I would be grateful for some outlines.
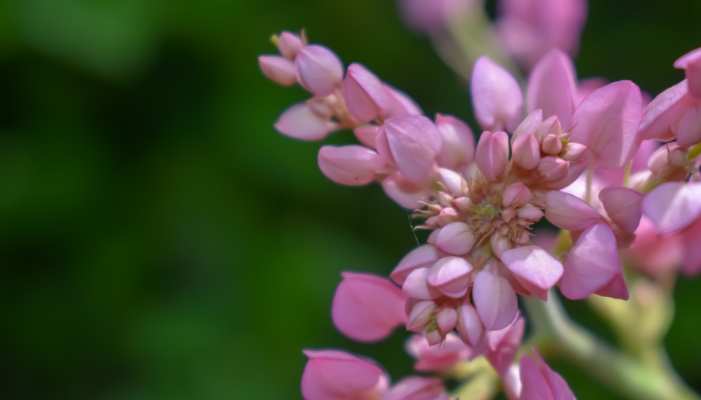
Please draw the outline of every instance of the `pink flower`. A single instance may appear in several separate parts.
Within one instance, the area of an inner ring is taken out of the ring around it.
[[[345,146],[323,146],[320,150],[318,156],[318,165],[326,177],[339,184],[353,186],[365,185],[371,182],[375,179],[375,175],[382,169],[382,163],[378,154],[374,151],[362,146],[356,145],[349,145]]]
[[[403,177],[413,183],[420,184],[425,183],[432,177],[435,160],[441,148],[441,136],[434,124],[425,117],[409,115],[388,119],[383,126],[391,160],[397,167]]]
[[[392,387],[383,400],[450,400],[440,379],[414,376],[403,379]]]
[[[543,360],[537,352],[530,356],[525,356],[520,359],[520,374],[522,387],[520,400],[576,400],[575,396],[564,379],[550,368]]]
[[[447,335],[443,343],[435,345],[429,344],[425,337],[421,335],[413,335],[407,343],[407,350],[416,360],[414,367],[417,371],[433,371],[440,372],[451,368],[461,361],[467,360],[473,355],[473,351],[456,335],[451,333]]]
[[[701,216],[701,182],[692,183],[674,182],[668,182],[659,186],[646,196],[643,202],[643,210],[645,214],[656,226],[659,232],[663,234],[672,233],[680,230],[690,225]]]
[[[258,58],[260,69],[267,78],[283,86],[291,86],[295,84],[297,80],[297,72],[295,64],[289,60],[283,57],[277,56],[263,55]]]
[[[487,57],[478,58],[474,66],[471,82],[471,94],[476,117],[483,128],[498,130],[506,128],[513,129],[521,116],[523,101],[521,91],[517,82],[510,73]]]
[[[525,328],[525,320],[519,316],[512,321],[509,325],[500,330],[487,332],[483,346],[483,351],[489,361],[501,376],[503,377],[513,362],[515,356],[522,342]]]
[[[469,10],[474,4],[475,0],[433,0],[429,1],[423,0],[399,0],[398,3],[403,17],[406,23],[413,29],[420,32],[433,33],[447,28],[450,22]]]
[[[330,119],[318,113],[307,103],[301,103],[293,106],[284,112],[275,124],[275,128],[281,133],[292,138],[309,141],[315,141],[323,139],[338,128],[338,125]]]
[[[545,53],[554,48],[559,48],[571,54],[575,54],[578,48],[580,34],[586,21],[587,0],[502,0],[500,4],[500,15],[497,23],[498,31],[502,40],[510,53],[526,66],[533,66]]]
[[[358,122],[365,123],[387,115],[393,100],[385,86],[374,74],[361,65],[357,64],[351,64],[348,68],[346,77],[343,82],[343,96],[350,113]]]
[[[437,161],[441,166],[457,170],[458,169],[466,166],[473,161],[475,146],[473,134],[469,126],[462,121],[450,115],[437,114],[435,120],[436,126],[441,136],[442,142],[441,150],[437,157]]]
[[[632,265],[650,275],[654,277],[660,276],[675,270],[680,266],[684,257],[684,243],[679,234],[666,235],[662,235],[658,233],[655,227],[649,219],[643,216],[635,233],[635,240],[625,252]]]
[[[357,341],[368,342],[378,341],[386,337],[397,327],[405,323],[407,319],[405,308],[406,299],[401,290],[390,281],[373,275],[344,272],[342,281],[337,288],[334,296],[332,308],[332,317],[337,329],[347,336]]]
[[[325,47],[317,45],[307,45],[300,50],[295,59],[299,83],[306,89],[317,96],[324,96],[328,95],[339,86],[343,77],[343,65],[336,55],[332,51]]]
[[[306,350],[304,352],[308,359],[303,374],[301,384],[302,397],[306,400],[335,400],[341,398],[364,400],[375,400],[380,397],[387,391],[388,379],[383,370],[372,361],[354,356],[345,352],[330,350],[322,350],[318,351]]]

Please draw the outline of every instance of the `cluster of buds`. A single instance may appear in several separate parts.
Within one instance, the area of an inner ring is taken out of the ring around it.
[[[260,68],[269,79],[286,87],[298,83],[313,96],[285,111],[274,126],[284,135],[303,140],[324,140],[332,131],[351,130],[359,144],[320,147],[317,160],[322,174],[340,185],[357,186],[378,182],[391,199],[412,212],[417,228],[429,231],[426,242],[406,254],[387,278],[359,273],[345,273],[333,299],[332,314],[336,328],[349,337],[362,342],[380,341],[401,325],[414,334],[406,346],[418,371],[444,373],[459,363],[484,355],[501,377],[510,399],[574,399],[566,383],[536,355],[514,360],[522,339],[525,323],[518,308],[518,295],[544,300],[555,286],[568,299],[581,300],[594,294],[625,300],[629,295],[620,260],[621,250],[633,244],[630,258],[655,248],[642,243],[661,236],[685,258],[687,271],[701,271],[701,252],[692,243],[701,230],[701,181],[698,156],[701,151],[701,50],[692,51],[674,64],[685,70],[688,78],[658,96],[643,110],[643,93],[629,80],[597,85],[584,92],[568,54],[551,49],[533,65],[524,96],[518,81],[505,69],[485,56],[475,62],[470,84],[474,113],[482,129],[476,146],[470,126],[453,116],[438,114],[430,120],[408,96],[384,82],[362,65],[352,64],[346,68],[332,51],[322,46],[308,44],[305,36],[285,32],[273,38],[280,55],[259,57]],[[303,397],[310,400],[335,398],[409,400],[448,399],[441,379],[411,376],[392,386],[386,373],[374,362],[338,351],[309,351],[302,384]],[[565,232],[573,244],[555,254],[534,241],[534,225],[544,219]]]

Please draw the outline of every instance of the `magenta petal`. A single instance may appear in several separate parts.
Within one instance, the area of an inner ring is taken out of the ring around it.
[[[552,370],[542,359],[539,354],[535,353],[534,355],[522,357],[520,363],[520,371],[522,386],[522,392],[519,400],[577,400],[568,385],[561,376]]]
[[[501,131],[495,132],[486,131],[481,134],[477,147],[476,154],[476,162],[478,167],[482,173],[489,181],[497,181],[505,171],[508,161],[509,150],[508,145],[508,137],[506,133]]]
[[[440,150],[441,146],[441,140],[439,132],[433,123],[424,116],[403,116],[389,119],[384,125],[385,132],[392,156],[401,174],[408,180],[417,184],[426,182],[432,175],[435,158]]]
[[[308,141],[315,141],[323,139],[330,133],[338,128],[338,125],[323,117],[313,112],[311,108],[305,103],[299,103],[286,110],[279,118],[274,127],[281,133],[292,138]]]
[[[619,299],[626,300],[629,298],[629,294],[625,280],[620,272],[614,276],[603,288],[594,293],[598,294],[597,295]]]
[[[597,224],[583,232],[567,256],[563,275],[559,284],[561,292],[568,298],[574,300],[583,299],[605,287],[615,276],[621,274],[621,266],[618,253],[615,236],[607,224]]]
[[[500,257],[509,270],[514,274],[518,281],[530,289],[536,289],[536,293],[542,298],[547,298],[547,291],[557,283],[563,273],[563,268],[561,263],[546,251],[539,247],[535,246],[525,246],[508,250],[502,253]]]
[[[365,123],[380,117],[389,109],[393,100],[380,79],[362,65],[358,64],[351,64],[348,68],[346,77],[343,82],[342,91],[345,102],[349,112],[355,119],[362,123]]]
[[[414,376],[405,378],[393,386],[384,398],[384,400],[449,400],[446,393],[441,379]]]
[[[345,335],[357,341],[368,342],[380,340],[386,337],[398,326],[403,325],[406,321],[405,303],[406,299],[402,291],[389,280],[372,275],[346,272],[342,274],[343,279],[337,288],[334,296],[332,308],[332,317],[337,329]]]
[[[469,126],[462,121],[452,116],[446,115],[436,114],[436,125],[441,135],[443,145],[437,159],[438,162],[441,166],[454,169],[467,164],[473,160],[475,150],[475,146],[473,134]]]
[[[518,83],[509,72],[488,58],[483,56],[476,61],[471,78],[471,92],[473,105],[477,119],[483,128],[496,130],[507,129],[511,130],[515,128],[521,116],[523,104],[523,97]]]
[[[584,100],[575,111],[571,136],[572,141],[586,145],[599,162],[604,166],[617,167],[622,166],[633,157],[639,143],[637,133],[641,118],[642,97],[639,88],[633,83],[629,81],[620,81],[609,84],[595,91]]]
[[[343,66],[341,62],[338,58],[332,51],[325,47],[317,45],[308,45],[301,49],[295,60],[298,75],[298,79],[301,85],[316,96],[325,96],[331,94],[338,86],[341,82],[343,77]]]
[[[382,164],[378,155],[376,152],[365,147],[357,145],[349,145],[345,146],[322,146],[318,154],[318,164],[323,174],[328,178],[336,183],[344,185],[357,186],[365,185],[373,181],[377,172],[382,168]]]
[[[672,182],[668,182],[659,186],[647,195],[643,201],[643,212],[656,226],[659,232],[663,234],[668,234],[682,229],[688,226],[701,216],[701,182],[694,183]]]
[[[529,78],[527,94],[528,111],[541,109],[545,118],[556,115],[563,126],[569,127],[575,108],[577,92],[574,67],[569,56],[557,49],[553,49],[542,58],[535,66]]]
[[[553,224],[560,228],[575,231],[581,231],[603,220],[598,212],[583,200],[575,196],[565,192],[557,191],[551,191],[546,194],[546,198],[545,217]]]
[[[304,369],[301,384],[302,397],[306,400],[328,400],[342,398],[368,399],[385,378],[385,374],[379,366],[373,362],[341,351],[325,350],[317,351],[305,350],[304,352],[308,359]],[[374,396],[382,394],[378,393]]]
[[[485,268],[476,274],[473,290],[473,302],[486,330],[498,330],[503,328],[513,321],[518,312],[516,295],[508,280],[498,275],[498,273],[490,268]]]
[[[616,225],[626,232],[631,234],[635,232],[642,216],[642,204],[643,196],[635,190],[623,187],[609,187],[604,189],[599,193],[599,197],[607,214]]]
[[[639,129],[641,138],[644,139],[666,139],[670,137],[672,124],[679,119],[689,101],[687,82],[685,80],[667,89],[656,97],[645,107]]]
[[[697,48],[679,58],[674,65],[677,68],[684,69],[686,73],[686,77],[688,82],[689,93],[696,98],[701,100],[701,48]]]
[[[421,246],[420,246],[408,253],[397,265],[390,275],[391,279],[398,284],[402,285],[409,273],[418,268],[428,267],[432,265],[440,258],[439,251],[432,245],[426,244]]]

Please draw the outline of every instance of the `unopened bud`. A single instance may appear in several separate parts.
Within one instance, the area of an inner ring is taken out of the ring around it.
[[[562,144],[561,140],[559,136],[554,134],[549,134],[544,137],[542,142],[541,147],[544,153],[551,155],[558,155],[562,150]]]
[[[569,162],[561,158],[549,156],[544,158],[539,162],[538,167],[538,171],[545,180],[550,182],[557,181],[563,178],[567,175],[569,168]]]

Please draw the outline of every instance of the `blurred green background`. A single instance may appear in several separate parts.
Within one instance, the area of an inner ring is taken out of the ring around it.
[[[342,269],[388,272],[414,244],[406,213],[385,199],[379,188],[339,188],[322,177],[315,164],[317,144],[296,142],[274,133],[272,123],[285,107],[305,97],[303,90],[279,88],[264,79],[257,69],[256,55],[274,51],[268,37],[279,30],[306,28],[312,40],[333,47],[345,61],[361,61],[391,83],[411,94],[428,113],[448,112],[472,121],[467,91],[437,58],[426,39],[407,30],[400,21],[393,1],[265,0],[0,0],[0,288],[0,399],[299,399],[298,384],[304,361],[302,347],[340,347],[381,360],[395,379],[410,371],[410,359],[403,351],[404,334],[397,333],[388,342],[374,346],[354,344],[335,332],[329,317],[330,301]],[[577,65],[580,77],[630,78],[653,94],[681,79],[671,65],[677,56],[701,44],[701,1],[680,1],[591,0],[590,15]],[[701,390],[700,281],[684,280],[676,293],[678,315],[667,341],[673,362],[690,384]],[[581,372],[562,363],[558,365],[581,399],[617,399]],[[594,328],[603,330],[582,305],[570,308]]]

